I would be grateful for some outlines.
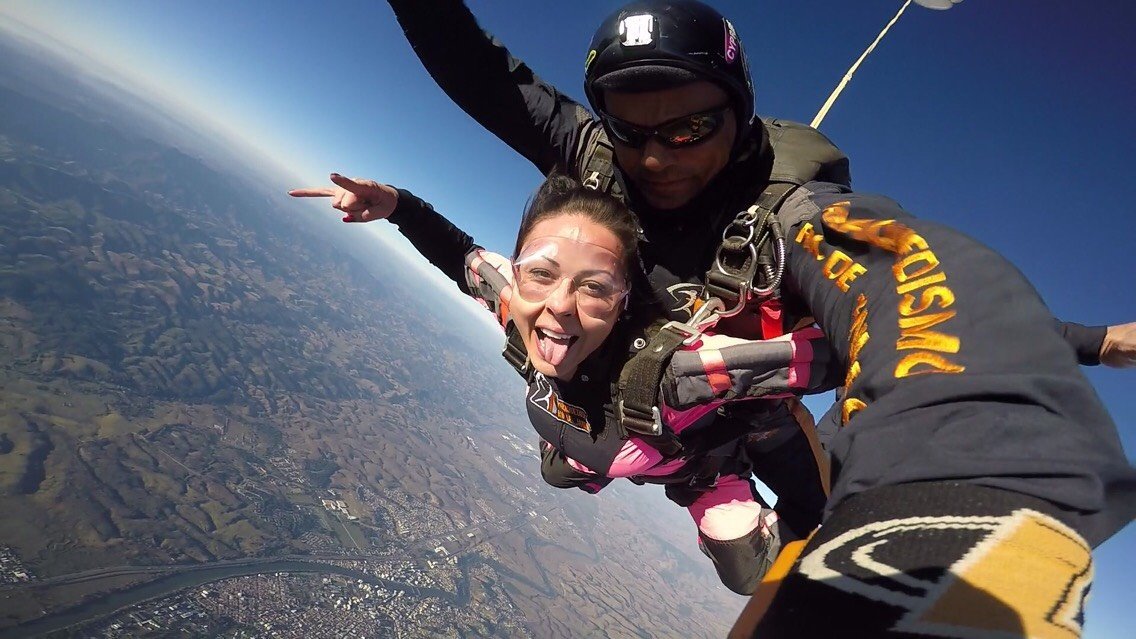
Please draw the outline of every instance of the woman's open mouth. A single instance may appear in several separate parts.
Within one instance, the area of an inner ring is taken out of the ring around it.
[[[579,338],[579,336],[560,333],[539,327],[535,328],[537,348],[542,359],[552,366],[558,366],[564,361],[570,349]]]

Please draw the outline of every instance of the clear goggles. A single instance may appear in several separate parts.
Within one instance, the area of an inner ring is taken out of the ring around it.
[[[614,310],[629,293],[629,284],[619,256],[607,249],[591,243],[558,236],[532,238],[526,243],[513,263],[514,292],[527,302],[536,303],[544,301],[568,284],[567,293],[574,295],[578,311],[593,317],[602,317]]]

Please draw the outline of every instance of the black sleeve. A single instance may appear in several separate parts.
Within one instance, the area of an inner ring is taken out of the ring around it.
[[[386,219],[398,227],[399,232],[408,239],[419,253],[467,293],[466,266],[466,255],[477,247],[472,238],[434,210],[431,205],[404,189],[398,189],[398,201],[395,211]]]
[[[571,466],[564,455],[541,438],[539,446],[541,454],[541,474],[546,483],[557,488],[578,488],[592,494],[596,493],[611,482],[611,478],[600,475],[585,473]]]
[[[1107,326],[1090,327],[1079,324],[1057,320],[1056,325],[1058,331],[1075,352],[1079,363],[1086,366],[1100,366],[1100,351],[1107,332]]]
[[[453,101],[480,124],[534,164],[545,176],[558,166],[568,168],[574,163],[581,124],[591,122],[591,117],[583,107],[540,79],[521,61],[513,57],[501,43],[480,28],[470,10],[460,0],[388,0],[410,44],[428,72]]]
[[[842,396],[842,427],[830,443],[834,471],[829,510],[853,495],[875,487],[931,481],[958,481],[1038,497],[1060,508],[1062,520],[1095,546],[1131,522],[1136,511],[1136,470],[1128,460],[1116,426],[1059,333],[1052,313],[1022,272],[993,249],[934,221],[913,217],[888,198],[818,187],[800,212],[803,220],[787,233],[786,293],[799,295],[828,338],[847,374]]]

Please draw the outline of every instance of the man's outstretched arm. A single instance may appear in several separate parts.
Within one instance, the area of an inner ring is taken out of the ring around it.
[[[408,41],[430,75],[453,101],[480,124],[530,161],[545,175],[558,166],[567,166],[574,155],[580,122],[591,118],[581,106],[536,76],[526,64],[512,56],[503,44],[481,29],[472,13],[461,0],[388,0]]]
[[[1136,366],[1136,322],[1116,325],[1091,327],[1069,322],[1058,321],[1057,326],[1058,330],[1074,350],[1080,364],[1089,366],[1104,365],[1116,368],[1122,368]]]

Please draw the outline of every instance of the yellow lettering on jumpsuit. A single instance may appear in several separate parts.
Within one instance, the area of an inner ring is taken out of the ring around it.
[[[961,345],[959,337],[948,332],[948,322],[957,315],[952,308],[956,299],[938,258],[926,240],[912,229],[893,219],[849,219],[848,202],[840,202],[825,209],[822,214],[823,224],[835,231],[895,254],[896,258],[892,268],[898,297],[898,335],[895,351],[902,354],[894,371],[894,377],[898,379],[924,374],[958,374],[966,368],[951,360],[950,356],[959,352]],[[841,251],[835,249],[827,256],[821,250],[822,237],[810,223],[805,223],[795,238],[796,242],[819,261],[825,262],[821,272],[843,293],[848,293],[850,283],[868,270]],[[849,367],[844,384],[845,394],[860,372],[859,354],[869,339],[866,296],[859,294],[854,307],[849,337]],[[845,398],[842,407],[842,423],[847,424],[853,413],[867,406],[861,399]]]

